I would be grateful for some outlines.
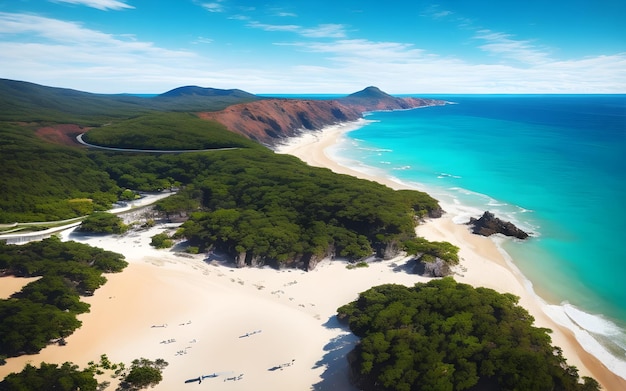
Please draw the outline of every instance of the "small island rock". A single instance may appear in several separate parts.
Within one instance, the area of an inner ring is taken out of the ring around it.
[[[529,234],[515,226],[513,223],[499,219],[492,213],[486,210],[483,215],[479,219],[471,218],[468,224],[473,226],[472,231],[473,233],[485,236],[489,236],[493,234],[500,233],[508,236],[512,236],[520,239],[524,239],[528,238]]]

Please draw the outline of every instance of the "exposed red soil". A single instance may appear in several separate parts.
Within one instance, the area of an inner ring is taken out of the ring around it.
[[[43,127],[37,129],[35,134],[42,139],[52,143],[69,146],[82,146],[76,140],[76,136],[87,131],[88,129],[75,124],[60,124],[56,125]]]

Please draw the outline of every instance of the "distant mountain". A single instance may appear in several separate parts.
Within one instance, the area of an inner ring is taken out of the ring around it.
[[[125,118],[155,111],[207,111],[220,110],[233,104],[255,101],[262,98],[240,90],[224,90],[196,87],[181,87],[151,98],[146,98],[125,94],[96,94],[69,89],[44,86],[28,82],[5,79],[0,79],[0,121],[25,121],[30,122],[47,121],[88,124],[97,124],[111,118]]]
[[[358,92],[349,95],[345,98],[342,99],[345,101],[349,100],[362,99],[375,99],[379,100],[390,99],[394,99],[392,96],[380,90],[378,87],[370,86]]]
[[[187,96],[214,97],[220,97],[227,96],[244,99],[260,99],[257,96],[238,89],[223,89],[207,88],[196,86],[183,86],[171,90],[159,95],[158,98],[165,98]]]
[[[98,122],[103,117],[109,118],[126,117],[151,110],[142,98],[125,95],[107,95],[95,94],[64,88],[49,87],[27,82],[4,79],[0,79],[0,120],[38,122],[36,121],[91,122]]]
[[[378,87],[371,86],[340,99],[338,100],[345,105],[359,108],[362,112],[375,111],[386,111],[408,109],[432,104],[432,100],[426,99],[407,97],[394,97],[382,91]]]
[[[171,90],[152,98],[153,104],[164,110],[175,111],[194,111],[219,110],[234,104],[254,101],[262,99],[262,98],[250,93],[237,89],[224,89],[206,88],[195,86],[183,86]]]

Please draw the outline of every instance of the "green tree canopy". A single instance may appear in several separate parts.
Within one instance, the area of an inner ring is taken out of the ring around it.
[[[96,391],[98,386],[97,382],[92,371],[88,369],[80,370],[77,365],[67,362],[61,365],[41,363],[40,367],[36,367],[28,363],[21,372],[9,374],[0,384],[0,391],[30,391],[38,390],[81,391]]]
[[[79,231],[94,233],[100,233],[117,234],[124,233],[128,228],[123,222],[121,218],[114,214],[106,212],[96,212],[84,219],[79,227]]]
[[[362,339],[351,354],[351,365],[359,387],[365,390],[476,390],[487,389],[510,390],[570,390],[597,389],[597,381],[587,378],[580,384],[577,370],[567,364],[559,349],[551,345],[550,330],[533,326],[534,319],[527,311],[517,305],[518,298],[510,294],[501,294],[488,288],[474,288],[466,284],[460,284],[449,278],[417,284],[411,288],[399,285],[384,285],[372,288],[360,294],[357,300],[338,309],[339,317],[347,321],[351,330]]]

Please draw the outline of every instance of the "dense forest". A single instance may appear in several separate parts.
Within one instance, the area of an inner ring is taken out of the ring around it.
[[[68,336],[82,324],[75,316],[89,311],[89,305],[80,300],[81,296],[90,295],[107,281],[103,273],[119,272],[128,265],[122,255],[72,241],[62,243],[56,236],[37,242],[33,242],[22,245],[8,245],[0,240],[0,270],[3,275],[13,275],[19,277],[42,277],[24,286],[22,290],[6,300],[0,300],[0,356],[12,356],[36,353],[51,341]]]
[[[135,148],[142,149],[169,150],[196,150],[226,148],[241,148],[250,147],[256,143],[231,133],[222,125],[216,122],[201,119],[191,113],[153,113],[119,121],[104,126],[92,129],[84,135],[83,140],[93,145],[131,149]]]
[[[501,294],[488,288],[474,288],[447,277],[409,287],[389,284],[372,288],[360,294],[357,300],[338,309],[338,316],[349,324],[350,330],[362,339],[350,355],[350,359],[354,380],[361,389],[386,391],[453,390],[598,390],[600,385],[593,379],[584,376],[581,384],[576,368],[568,365],[559,348],[551,345],[549,330],[533,326],[534,319],[526,310],[517,305],[518,298],[510,294]]]

